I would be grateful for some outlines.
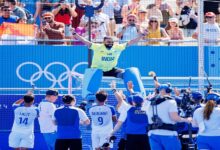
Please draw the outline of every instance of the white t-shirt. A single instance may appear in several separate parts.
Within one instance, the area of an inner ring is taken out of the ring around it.
[[[196,121],[198,125],[202,123],[204,124],[205,130],[201,133],[197,134],[199,135],[208,136],[220,136],[220,108],[218,107],[216,107],[214,108],[209,120],[205,120],[203,119],[203,115],[204,107],[202,107],[197,109],[196,109],[195,113],[194,111],[193,120],[195,120]]]
[[[110,132],[113,130],[113,125],[112,116],[116,115],[115,114],[115,111],[113,107],[108,105],[95,105],[89,109],[89,116],[91,117],[92,123],[92,133],[96,133],[101,132],[103,133]]]
[[[29,107],[22,106],[15,104],[13,104],[14,110],[14,121],[12,129],[12,132],[23,133],[29,134],[33,133],[34,129],[34,122],[35,118],[37,118],[39,114],[39,112],[37,108],[33,106]]]
[[[213,41],[214,44],[215,42],[219,37],[220,39],[220,29],[217,23],[213,24],[210,24],[206,22],[205,24],[204,22],[203,29],[203,37],[204,39],[208,39],[212,41]],[[196,33],[199,33],[198,28],[196,29]]]
[[[170,124],[174,124],[177,122],[172,121],[170,117],[169,113],[174,112],[178,112],[177,107],[176,101],[174,100],[167,100],[163,102],[158,105],[157,106],[157,112],[158,116],[162,119],[163,123]],[[177,133],[176,131],[172,131],[157,129],[155,130],[150,130],[148,133],[149,137],[152,134],[158,135],[162,135],[175,136],[177,135]],[[144,108],[147,113],[148,117],[148,121],[150,125],[151,124],[153,123],[152,119],[153,115],[153,111],[152,106],[148,104]]]
[[[120,40],[122,43],[127,42],[131,40],[136,38],[137,36],[138,38],[139,33],[138,35],[138,30],[136,26],[129,26],[127,27],[126,27],[125,31],[121,39]],[[123,29],[124,28],[120,28],[118,32],[118,33],[122,31]]]
[[[54,125],[52,118],[56,109],[55,105],[53,103],[46,100],[42,100],[42,103],[41,101],[38,107],[40,112],[39,115],[40,115],[39,117],[39,121],[41,133],[51,133],[56,131],[58,126]]]

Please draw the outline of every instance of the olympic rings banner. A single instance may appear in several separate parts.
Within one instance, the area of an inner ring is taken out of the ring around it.
[[[60,88],[67,87],[68,83],[68,78],[71,73],[76,80],[76,85],[78,85],[77,81],[78,77],[82,77],[87,64],[88,57],[87,54],[87,47],[83,46],[23,46],[1,46],[0,49],[0,72],[0,88],[30,88],[32,84],[39,88],[44,88],[53,87]],[[149,71],[155,71],[160,76],[197,76],[198,72],[198,66],[197,64],[198,60],[197,47],[181,46],[177,47],[159,46],[149,47],[151,46],[131,46],[122,53],[117,66],[122,68],[139,67],[142,76],[147,76]]]

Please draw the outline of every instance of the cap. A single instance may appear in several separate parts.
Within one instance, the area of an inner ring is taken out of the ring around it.
[[[127,17],[127,18],[131,17],[135,17],[133,18],[137,19],[137,16],[133,14],[129,14]]]
[[[137,94],[139,95],[133,95],[133,103],[134,101],[137,105],[137,102],[139,104],[143,102],[144,100],[144,99],[141,95]]]
[[[210,17],[215,17],[216,16],[215,13],[211,12],[207,12],[205,15],[207,18],[207,16]]]
[[[172,91],[172,90],[169,84],[161,84],[158,89],[160,90],[158,91],[165,90],[166,92],[167,93],[171,93]]]
[[[176,18],[171,18],[170,17],[169,22],[176,22],[174,23],[178,24],[178,19]]]
[[[58,92],[56,89],[50,89],[46,91],[46,95],[57,96],[58,96],[59,93]]]
[[[149,20],[158,20],[158,17],[156,16],[150,16]]]
[[[138,11],[138,12],[142,12],[147,13],[147,10],[145,8],[141,7],[140,7]]]
[[[211,93],[206,96],[206,101],[213,100],[217,102],[219,102],[220,100],[220,94],[216,93]]]
[[[201,100],[203,98],[202,94],[198,91],[193,91],[191,94],[193,99],[196,100]]]

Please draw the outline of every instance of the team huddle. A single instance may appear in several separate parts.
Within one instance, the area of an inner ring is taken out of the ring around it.
[[[106,104],[109,95],[104,91],[98,91],[95,95],[94,100],[97,102],[87,109],[87,114],[82,109],[75,107],[76,100],[74,96],[70,95],[64,95],[62,98],[63,106],[56,108],[54,104],[58,96],[58,91],[54,89],[49,89],[46,93],[46,97],[42,100],[37,108],[32,105],[34,101],[34,96],[30,93],[26,94],[23,98],[17,101],[13,104],[15,117],[13,126],[9,138],[9,146],[18,149],[26,149],[34,147],[34,120],[38,118],[41,130],[48,149],[65,150],[82,150],[82,141],[81,132],[79,126],[82,125],[89,125],[91,119],[92,125],[92,130],[91,134],[92,146],[94,150],[109,149],[113,146],[108,144],[117,131],[121,128],[121,138],[117,148],[120,150],[124,149],[129,150],[181,150],[181,144],[175,126],[176,123],[183,122],[191,124],[195,127],[198,127],[198,132],[197,143],[198,149],[204,149],[217,150],[220,139],[220,131],[219,127],[220,113],[220,109],[218,105],[220,101],[220,94],[210,92],[206,97],[205,103],[200,103],[193,112],[193,117],[183,118],[179,116],[176,99],[171,94],[172,90],[169,84],[163,84],[157,85],[155,93],[149,97],[145,98],[139,93],[133,90],[134,85],[130,81],[127,85],[130,92],[130,96],[125,96],[122,91],[116,89],[116,84],[112,82],[111,86],[112,92],[115,96],[117,100],[117,104],[116,108],[119,114],[119,118],[117,119],[114,107]],[[203,98],[200,92],[192,92],[192,99],[197,100]],[[116,122],[115,126],[113,128],[113,122]]]

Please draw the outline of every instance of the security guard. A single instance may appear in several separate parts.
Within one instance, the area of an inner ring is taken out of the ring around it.
[[[181,144],[179,139],[178,138],[177,133],[175,127],[176,122],[187,122],[189,123],[191,121],[190,118],[181,118],[178,114],[177,105],[175,100],[171,97],[170,98],[170,94],[172,91],[171,86],[168,84],[161,84],[159,87],[159,94],[158,96],[151,99],[151,103],[145,108],[147,112],[149,125],[149,130],[148,132],[150,144],[152,150],[180,150],[181,148]]]
[[[206,98],[206,103],[204,107],[199,108],[194,112],[193,119],[193,126],[199,127],[199,131],[197,141],[198,149],[217,150],[219,150],[220,136],[220,109],[218,106],[220,103],[220,94],[216,93],[209,93]]]

